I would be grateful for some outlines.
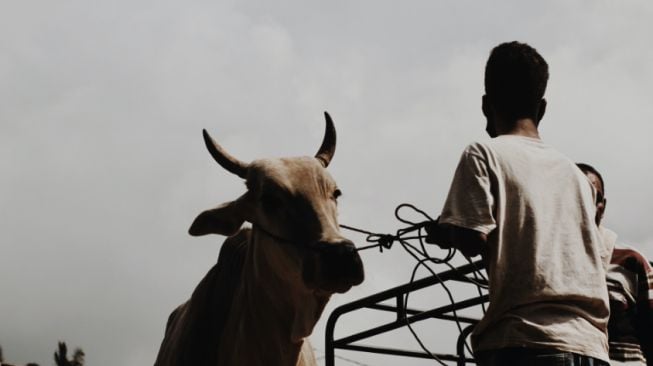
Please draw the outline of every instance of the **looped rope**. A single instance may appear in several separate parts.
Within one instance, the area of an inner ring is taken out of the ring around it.
[[[348,230],[368,235],[366,236],[366,242],[375,244],[359,247],[355,250],[360,251],[379,247],[380,252],[383,252],[383,249],[391,249],[396,237],[390,234],[383,234],[375,233],[360,229],[345,225],[340,225],[340,227]]]
[[[405,235],[414,231],[420,231],[427,224],[434,221],[428,214],[411,204],[404,203],[396,207],[394,214],[395,216],[400,222],[411,225],[409,227],[403,228],[396,231],[396,234],[384,234],[372,232],[346,225],[340,225],[341,228],[367,235],[366,242],[374,244],[357,248],[357,251],[361,251],[378,247],[381,253],[385,249],[391,249],[393,245],[396,241],[404,241],[412,239],[424,239],[420,232],[417,236],[409,237],[405,237]],[[409,208],[425,217],[428,220],[420,222],[413,222],[401,217],[400,213],[403,208]]]
[[[399,243],[406,252],[417,262],[413,269],[410,282],[414,281],[419,268],[424,268],[433,276],[439,279],[438,275],[428,264],[444,264],[453,270],[457,268],[449,263],[457,252],[454,248],[447,249],[446,255],[442,258],[434,257],[427,251],[424,240],[426,236],[421,233],[425,226],[435,222],[428,214],[411,204],[404,203],[397,206],[394,212],[395,218],[402,223],[410,226],[398,229],[394,235],[376,233],[345,225],[340,225],[342,228],[367,235],[366,242],[374,244],[356,248],[360,251],[378,247],[381,253],[385,249],[391,249],[395,242]],[[407,292],[403,299],[403,317],[406,321],[406,325],[424,352],[441,365],[446,366],[445,362],[436,355],[429,351],[407,319],[408,299],[411,292]],[[487,289],[487,278],[477,268],[474,272],[474,279],[467,278],[468,281],[476,285],[479,295],[482,296],[482,289]],[[402,209],[410,209],[427,220],[415,222],[402,217],[401,213]],[[456,303],[449,288],[440,279],[439,283],[446,292],[452,304]],[[463,332],[456,310],[452,310],[459,332]],[[409,243],[411,240],[418,240],[420,246]],[[465,348],[471,353],[469,345],[465,341]],[[482,303],[483,314],[486,308]]]

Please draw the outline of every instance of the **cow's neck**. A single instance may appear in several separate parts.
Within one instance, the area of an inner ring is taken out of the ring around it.
[[[240,343],[244,345],[249,353],[265,352],[265,357],[252,354],[252,364],[256,365],[255,359],[265,359],[265,365],[295,366],[305,337],[310,335],[328,300],[328,296],[320,296],[301,285],[301,259],[294,253],[295,249],[288,243],[281,243],[275,238],[254,227],[248,251],[244,271],[239,297],[244,308],[238,332]],[[250,365],[241,359],[239,365]],[[279,268],[284,269],[281,274]]]

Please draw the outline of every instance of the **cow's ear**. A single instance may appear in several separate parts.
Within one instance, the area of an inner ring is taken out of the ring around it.
[[[213,209],[207,210],[201,213],[193,222],[189,230],[189,234],[193,236],[200,236],[210,234],[218,234],[228,236],[235,234],[246,220],[244,213],[242,211],[242,202],[239,200],[225,203]]]

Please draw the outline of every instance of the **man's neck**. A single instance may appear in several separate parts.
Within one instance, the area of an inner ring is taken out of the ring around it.
[[[540,139],[539,132],[537,128],[537,124],[530,118],[523,118],[518,120],[509,128],[502,132],[498,135],[511,135],[527,137],[531,138]]]

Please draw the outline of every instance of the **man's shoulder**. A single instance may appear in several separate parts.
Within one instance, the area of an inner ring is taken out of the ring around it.
[[[611,264],[616,264],[630,267],[634,270],[636,269],[645,272],[652,272],[653,270],[647,258],[639,251],[633,247],[620,242],[615,244],[611,260]]]
[[[507,159],[511,159],[514,157],[528,158],[530,156],[536,159],[541,159],[557,161],[561,163],[563,162],[568,165],[575,165],[568,157],[552,146],[545,143],[538,139],[513,135],[502,135],[494,138],[481,140],[476,140],[468,144],[463,151],[463,155],[468,155],[486,158],[495,158],[500,160]]]
[[[484,156],[493,150],[492,149],[491,140],[482,141],[478,140],[479,141],[474,141],[470,143],[464,148],[463,153],[465,155],[479,155]]]
[[[533,148],[550,150],[555,151],[553,147],[536,138],[514,135],[501,135],[493,138],[481,139],[472,141],[471,143],[467,145],[466,149],[477,150],[491,150],[501,148],[507,148],[524,149]]]

